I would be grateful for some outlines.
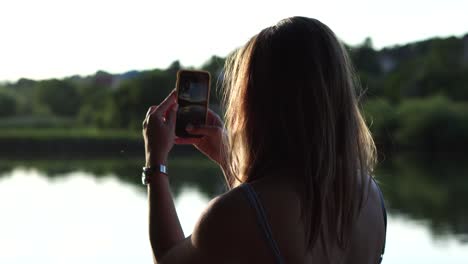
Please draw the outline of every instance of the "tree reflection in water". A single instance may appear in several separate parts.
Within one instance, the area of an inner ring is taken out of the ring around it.
[[[389,209],[390,213],[403,215],[415,220],[427,222],[435,238],[441,238],[447,235],[455,235],[461,242],[468,243],[468,208],[466,203],[468,196],[468,165],[466,157],[451,155],[441,156],[425,155],[420,154],[401,154],[382,162],[376,173],[378,180],[381,184]]]
[[[468,208],[466,203],[468,195],[468,163],[466,158],[457,156],[432,156],[417,154],[399,154],[380,163],[376,171],[377,178],[384,193],[388,209],[391,214],[403,215],[411,219],[427,222],[430,227],[435,238],[454,235],[462,242],[468,243]],[[143,192],[147,192],[140,179],[143,157],[129,157],[109,158],[36,159],[1,159],[0,164],[0,178],[17,167],[36,169],[51,179],[60,177],[74,171],[84,171],[93,174],[97,179],[109,176],[116,177],[125,183],[133,185]],[[183,187],[195,187],[207,197],[211,198],[224,191],[225,187],[222,173],[214,163],[201,155],[192,153],[173,156],[169,163],[170,180],[175,197],[179,195]]]

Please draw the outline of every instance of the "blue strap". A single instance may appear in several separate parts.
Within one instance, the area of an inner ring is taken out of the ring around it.
[[[385,234],[383,246],[381,254],[379,263],[383,262],[382,261],[385,250],[386,241],[387,227],[387,214],[384,199],[383,194],[379,186],[375,180],[374,181],[378,189],[381,203],[382,211],[384,220],[385,230]],[[374,179],[373,177],[372,179]]]
[[[267,220],[265,212],[256,193],[253,189],[248,183],[245,183],[240,186],[245,193],[247,197],[250,204],[256,212],[257,216],[257,221],[260,227],[264,234],[264,236],[273,252],[276,260],[276,263],[280,264],[284,263],[277,244],[272,235],[271,229],[269,224]]]
[[[273,252],[277,263],[282,264],[284,263],[277,244],[272,235],[271,229],[269,224],[267,220],[265,212],[256,193],[253,189],[248,183],[245,183],[240,186],[245,193],[247,197],[250,204],[256,212],[257,216],[257,221],[264,234],[264,236]],[[383,195],[380,188],[376,182],[375,182],[378,189],[381,202],[382,211],[384,220],[385,230],[385,235],[384,242],[379,262],[380,264],[382,261],[385,250],[386,239],[387,227],[387,215]]]

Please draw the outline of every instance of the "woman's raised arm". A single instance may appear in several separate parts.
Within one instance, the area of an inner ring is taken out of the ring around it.
[[[149,236],[154,255],[155,260],[159,260],[170,249],[184,239],[184,235],[177,215],[170,190],[168,176],[157,170],[151,170],[148,176],[149,226]],[[146,168],[157,168],[161,165],[167,165],[168,152],[172,149],[174,138],[174,130],[177,108],[175,92],[173,91],[160,105],[150,107],[143,122],[143,135],[145,143]]]
[[[169,180],[170,176],[156,170],[150,176],[148,187],[149,217],[149,235],[155,263],[221,263],[228,259],[233,259],[236,255],[231,255],[234,247],[244,243],[237,243],[238,232],[232,232],[239,227],[240,223],[234,223],[232,216],[240,215],[234,211],[240,207],[226,199],[215,199],[201,217],[191,237],[185,238],[177,214],[170,190]],[[175,92],[172,92],[160,105],[150,107],[143,123],[143,135],[145,143],[146,167],[154,167],[167,164],[168,153],[172,149],[175,139],[174,131],[176,118],[177,106]],[[210,124],[203,128],[195,128],[207,133],[214,133],[210,139],[216,139],[216,133],[222,133],[217,124]],[[220,146],[215,141],[207,142],[212,144],[212,150]]]

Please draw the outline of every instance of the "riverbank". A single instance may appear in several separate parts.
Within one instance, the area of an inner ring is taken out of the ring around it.
[[[71,128],[67,129],[51,128],[22,128],[18,129],[0,129],[0,157],[37,157],[41,156],[54,158],[61,157],[92,157],[96,156],[127,157],[144,156],[144,150],[143,139],[140,132],[128,130],[103,130],[91,128]],[[191,146],[178,146],[172,151],[181,154],[189,154],[195,152]]]
[[[75,157],[79,156],[86,157],[100,156],[104,155],[109,156],[123,157],[139,155],[143,155],[144,147],[141,131],[117,129],[77,128],[0,128],[0,157],[16,156],[21,157],[35,157],[40,156],[57,157],[68,156]],[[397,126],[390,121],[383,124],[377,122],[372,123],[370,127],[376,142],[379,156],[384,156],[396,152],[422,152],[445,153],[464,153],[468,144],[468,134],[464,134],[465,128],[461,129],[456,125],[461,123],[453,122],[446,118],[439,118],[440,122],[446,125],[420,125],[426,129],[413,130],[409,129],[411,125],[418,126],[411,122],[405,122],[411,124]],[[194,148],[190,146],[176,146],[173,152],[182,153],[194,153]],[[387,111],[373,111],[381,113],[390,113]],[[392,123],[393,125],[386,125]]]

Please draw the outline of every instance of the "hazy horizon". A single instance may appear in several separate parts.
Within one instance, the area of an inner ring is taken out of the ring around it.
[[[26,76],[20,77],[13,80],[1,80],[0,78],[0,83],[12,83],[16,82],[21,79],[27,79],[37,81],[45,80],[50,79],[62,79],[71,77],[75,76],[84,77],[91,76],[99,72],[105,72],[114,75],[124,74],[128,72],[135,71],[145,71],[157,69],[167,69],[173,62],[178,61],[180,62],[182,67],[185,68],[193,67],[197,68],[201,67],[204,63],[208,62],[211,57],[212,56],[226,57],[229,53],[224,55],[214,54],[210,56],[203,62],[198,65],[187,65],[183,63],[180,59],[175,59],[166,66],[149,68],[144,68],[138,69],[130,68],[127,70],[116,72],[107,71],[106,69],[97,69],[93,72],[86,73],[82,74],[74,74],[62,76],[54,76],[46,78],[39,79],[29,78]],[[377,50],[381,50],[387,48],[392,48],[409,44],[414,43],[420,42],[428,40],[435,38],[446,38],[455,37],[460,38],[468,34],[468,32],[463,34],[458,35],[440,36],[435,36],[424,39],[418,40],[413,41],[405,43],[400,43],[387,46],[379,48],[373,47]],[[359,42],[353,46],[361,44]]]
[[[0,81],[14,82],[21,78],[37,80],[66,77],[76,75],[84,76],[93,74],[100,70],[112,73],[121,73],[132,70],[164,69],[177,59],[185,67],[200,66],[213,55],[224,56],[247,41],[252,36],[264,28],[274,24],[283,18],[297,15],[317,18],[331,28],[342,41],[353,46],[363,42],[366,37],[370,37],[376,49],[415,42],[436,37],[462,36],[468,33],[468,17],[464,14],[468,7],[468,2],[460,0],[434,1],[415,0],[411,1],[399,0],[392,1],[356,0],[351,2],[329,1],[311,1],[293,0],[288,2],[267,0],[254,1],[240,0],[233,3],[222,3],[210,0],[189,1],[123,0],[116,1],[100,0],[71,0],[67,1],[49,0],[38,1],[30,0],[4,0],[0,4],[3,13],[0,17],[0,31],[4,37],[0,49]]]

